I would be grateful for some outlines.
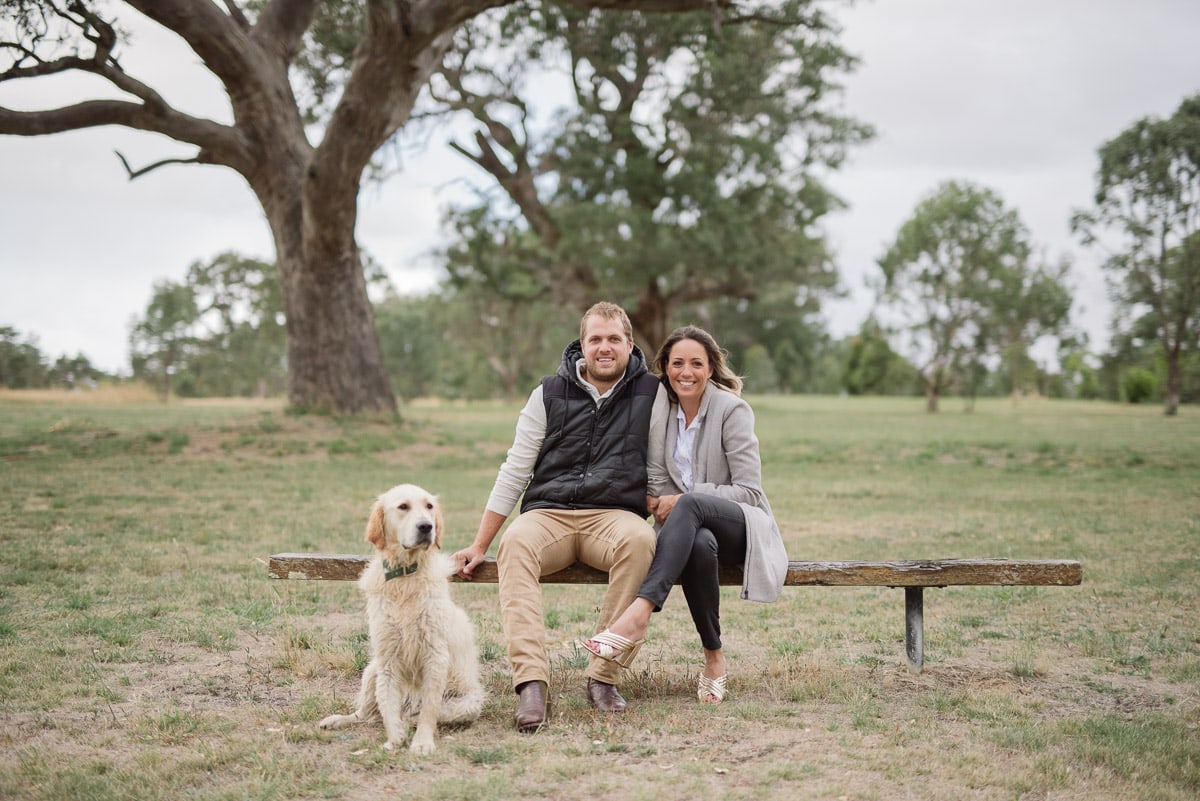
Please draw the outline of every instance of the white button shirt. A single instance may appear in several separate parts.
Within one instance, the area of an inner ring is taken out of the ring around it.
[[[694,486],[693,473],[693,455],[696,435],[699,429],[700,415],[696,416],[690,425],[687,424],[685,415],[682,407],[678,407],[676,416],[678,429],[678,437],[672,457],[682,479],[685,491],[691,492]]]

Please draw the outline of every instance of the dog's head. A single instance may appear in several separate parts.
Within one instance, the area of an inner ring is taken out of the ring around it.
[[[441,511],[436,497],[420,487],[409,484],[402,484],[392,488],[378,497],[372,508],[364,538],[382,552],[397,549],[411,551],[429,548],[440,548],[443,526]]]

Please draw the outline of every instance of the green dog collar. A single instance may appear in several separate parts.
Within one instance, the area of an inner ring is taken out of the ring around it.
[[[393,568],[385,558],[382,562],[385,569],[385,580],[389,580],[410,575],[418,570],[419,562],[414,562],[406,566],[402,566]]]

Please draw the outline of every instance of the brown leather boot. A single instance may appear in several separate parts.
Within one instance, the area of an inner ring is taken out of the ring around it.
[[[619,713],[625,711],[627,705],[625,700],[620,694],[615,685],[602,682],[589,677],[587,681],[587,694],[590,705],[603,712]]]
[[[547,715],[546,686],[545,682],[535,680],[522,683],[516,688],[519,700],[515,716],[517,728],[522,733],[534,733],[546,723]]]

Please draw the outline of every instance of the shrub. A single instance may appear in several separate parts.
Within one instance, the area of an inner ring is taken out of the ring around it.
[[[1154,374],[1144,368],[1134,366],[1126,372],[1123,383],[1125,398],[1127,402],[1136,404],[1153,399],[1157,386],[1157,381]]]

